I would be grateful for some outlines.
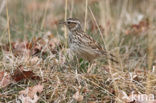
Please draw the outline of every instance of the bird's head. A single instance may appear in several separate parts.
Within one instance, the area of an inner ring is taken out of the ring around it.
[[[79,20],[75,18],[68,18],[67,20],[62,23],[65,24],[70,31],[81,30],[81,25]]]

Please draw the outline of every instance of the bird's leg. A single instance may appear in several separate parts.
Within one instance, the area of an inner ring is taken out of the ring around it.
[[[90,73],[94,65],[95,67],[96,64],[94,60],[93,62],[89,62],[89,64],[88,68],[87,73]]]

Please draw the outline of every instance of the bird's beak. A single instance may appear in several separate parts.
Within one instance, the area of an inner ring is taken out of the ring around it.
[[[66,21],[60,21],[59,24],[61,24],[66,25]]]

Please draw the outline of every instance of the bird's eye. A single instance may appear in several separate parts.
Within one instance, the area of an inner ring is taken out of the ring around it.
[[[72,22],[67,22],[69,24]]]

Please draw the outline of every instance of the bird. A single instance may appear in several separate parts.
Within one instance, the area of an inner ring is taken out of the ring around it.
[[[67,27],[69,32],[68,33],[68,41],[69,49],[75,54],[76,54],[77,57],[80,58],[87,60],[91,63],[96,59],[102,57],[104,57],[111,60],[112,61],[118,63],[118,61],[114,60],[114,58],[115,56],[109,53],[104,49],[103,48],[100,44],[95,41],[91,36],[86,34],[83,30],[81,26],[81,23],[79,19],[75,18],[68,18],[68,19],[61,23],[62,24],[63,24]]]

